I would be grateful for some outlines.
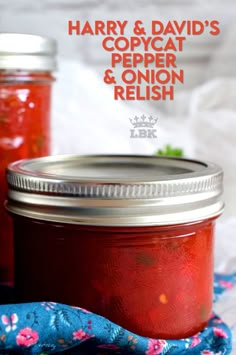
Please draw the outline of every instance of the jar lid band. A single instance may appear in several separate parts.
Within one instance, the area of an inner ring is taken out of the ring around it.
[[[42,71],[52,71],[56,69],[56,62],[57,44],[55,40],[35,35],[26,34],[8,33],[0,33],[0,70],[19,70]]]
[[[185,223],[213,217],[222,213],[223,205],[221,198],[223,187],[223,170],[215,164],[186,159],[149,156],[53,156],[51,157],[25,160],[11,164],[8,168],[7,175],[9,190],[7,208],[14,213],[21,214],[32,218],[59,221],[66,223],[74,223],[96,225],[122,225],[126,226],[143,225],[159,225]]]

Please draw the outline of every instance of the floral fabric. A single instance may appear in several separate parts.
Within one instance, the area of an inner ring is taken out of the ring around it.
[[[59,353],[63,351],[67,354],[76,355],[95,355],[118,354],[175,355],[181,354],[192,355],[196,354],[205,355],[225,355],[230,354],[232,345],[231,333],[228,327],[220,318],[213,314],[206,328],[201,332],[189,338],[178,340],[151,339],[138,336],[126,330],[102,317],[83,309],[61,304],[57,304],[53,302],[44,302],[40,303],[36,303],[5,305],[0,306],[0,355],[20,353],[25,354],[46,354]],[[231,289],[236,283],[236,274],[224,276],[220,275],[215,275],[214,289],[216,298],[227,289]]]

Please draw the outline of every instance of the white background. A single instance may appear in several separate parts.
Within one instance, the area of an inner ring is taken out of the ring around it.
[[[16,0],[0,0],[0,32],[17,32],[37,34],[52,37],[58,40],[59,48],[59,68],[54,89],[53,114],[53,153],[135,153],[152,154],[166,143],[183,148],[186,156],[216,162],[225,169],[225,191],[226,211],[217,228],[216,259],[216,268],[220,271],[231,271],[236,269],[236,237],[235,233],[236,199],[236,56],[236,4],[235,0],[123,0],[46,0],[36,1]],[[218,37],[203,36],[188,40],[183,54],[178,57],[178,64],[185,69],[185,85],[178,89],[174,102],[140,102],[136,103],[114,102],[112,90],[104,84],[102,76],[105,68],[109,66],[109,55],[101,48],[101,37],[69,37],[67,33],[67,21],[76,19],[83,21],[99,19],[125,19],[131,23],[135,20],[142,19],[147,23],[154,19],[166,20],[173,19],[215,19],[220,21],[221,33]],[[144,113],[158,118],[157,139],[137,140],[130,138],[130,118]],[[219,306],[220,312],[227,308],[228,321],[231,325],[235,324],[232,308],[236,309],[231,297],[231,307]]]

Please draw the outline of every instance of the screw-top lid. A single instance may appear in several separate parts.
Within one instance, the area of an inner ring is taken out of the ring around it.
[[[31,218],[66,223],[111,226],[130,226],[175,224],[191,222],[214,217],[220,214],[224,208],[221,199],[223,187],[223,172],[216,164],[177,158],[170,158],[150,156],[53,156],[11,163],[7,171],[7,179],[9,187],[7,209],[13,213]]]
[[[21,70],[44,71],[52,71],[56,69],[56,59],[57,45],[55,40],[35,35],[26,34],[8,33],[0,33],[0,70]]]

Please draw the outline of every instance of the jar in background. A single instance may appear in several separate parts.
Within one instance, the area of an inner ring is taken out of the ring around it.
[[[65,303],[87,309],[101,315],[139,335],[157,338],[173,339],[191,336],[204,328],[211,315],[213,287],[213,251],[215,218],[221,214],[223,207],[221,199],[222,189],[222,170],[214,164],[176,158],[166,158],[147,156],[59,156],[17,162],[10,165],[7,174],[9,188],[6,206],[14,221],[14,235],[16,247],[16,302],[27,302],[47,300]]]
[[[50,131],[51,97],[51,85],[54,80],[52,73],[56,67],[55,59],[56,49],[56,44],[54,40],[44,38],[39,36],[23,34],[4,33],[0,33],[0,282],[13,282],[13,242],[11,221],[5,211],[4,206],[4,201],[6,197],[5,169],[10,162],[25,158],[31,158],[50,155]]]

